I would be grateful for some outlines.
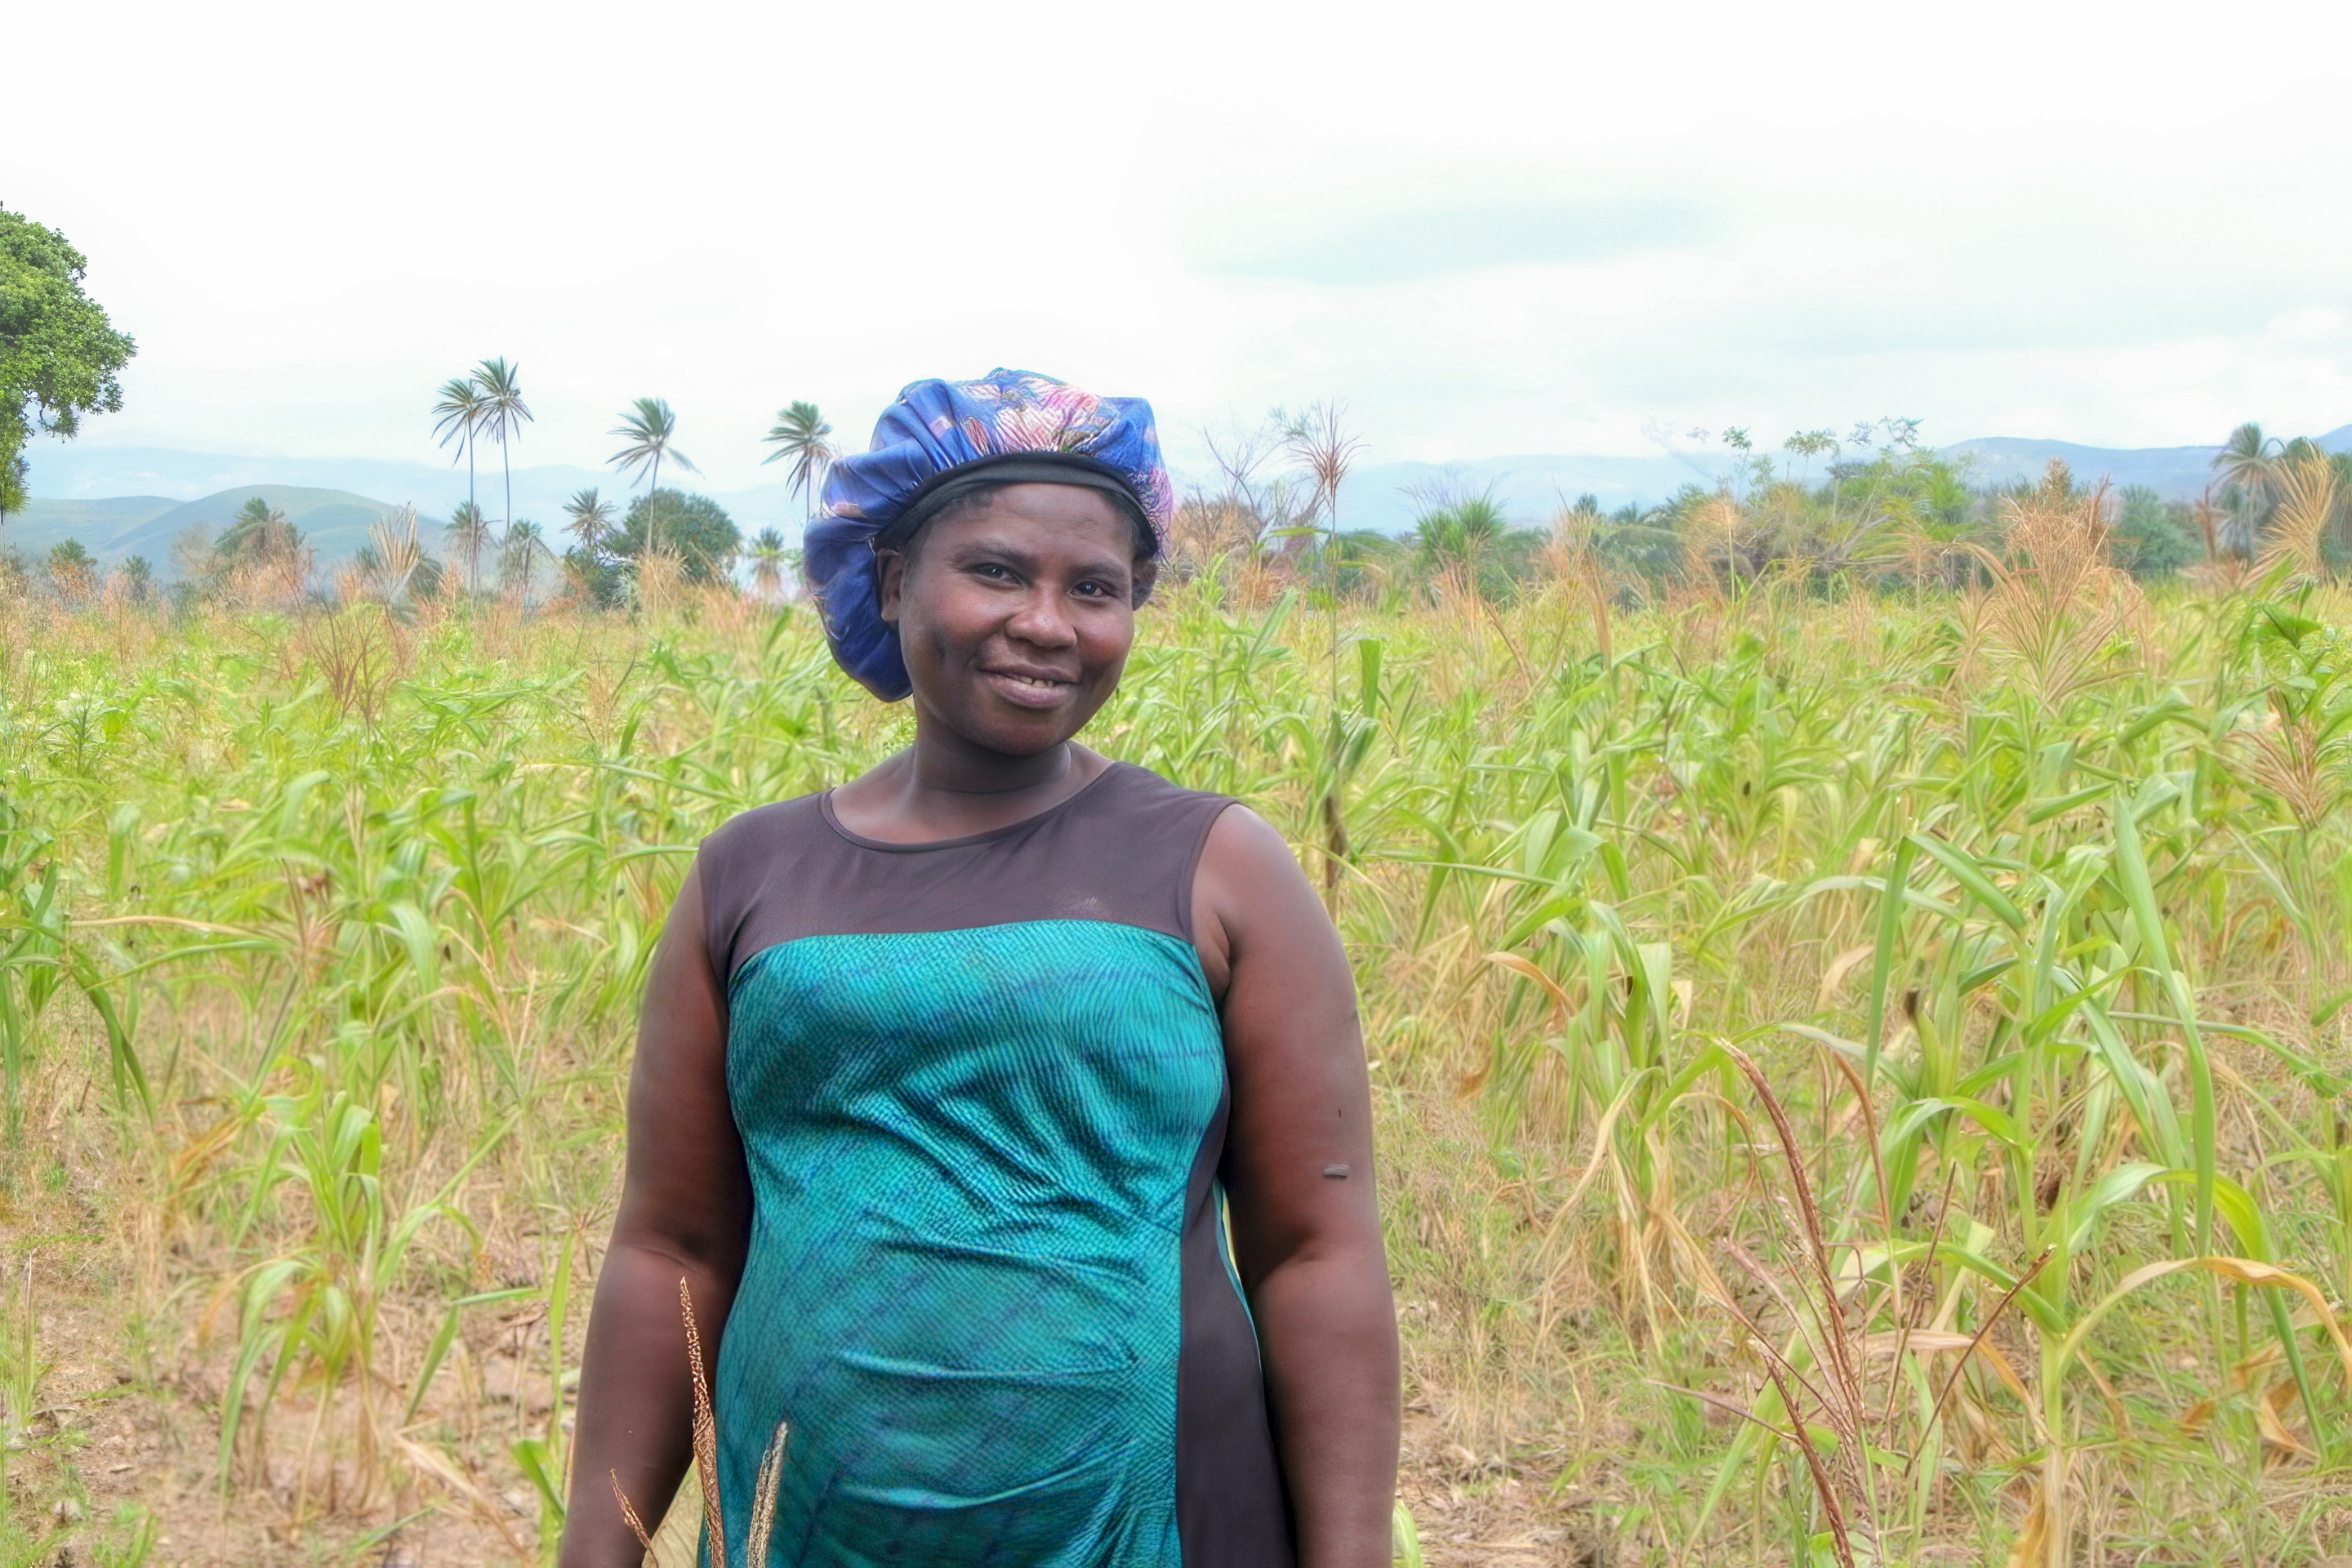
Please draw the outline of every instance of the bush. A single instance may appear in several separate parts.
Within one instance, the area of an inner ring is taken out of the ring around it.
[[[611,548],[615,556],[632,560],[645,552],[650,541],[679,556],[685,580],[697,584],[719,579],[740,543],[740,533],[726,511],[709,497],[660,489],[633,500]]]
[[[2202,548],[2190,520],[2189,506],[2182,502],[2163,500],[2151,488],[2135,485],[2121,491],[2121,509],[2110,544],[2116,563],[2141,579],[2170,575],[2199,559]]]

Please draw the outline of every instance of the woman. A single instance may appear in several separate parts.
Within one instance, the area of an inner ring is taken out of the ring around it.
[[[651,966],[631,1088],[625,1188],[587,1332],[565,1568],[637,1562],[612,1482],[641,1508],[670,1497],[690,1457],[689,1381],[677,1300],[683,1278],[716,1361],[720,1492],[731,1568],[740,1568],[761,1456],[780,1422],[789,1426],[769,1553],[778,1563],[1367,1568],[1388,1564],[1399,1415],[1394,1313],[1374,1203],[1367,1076],[1344,952],[1286,844],[1256,816],[1073,742],[1118,684],[1173,505],[1146,403],[1092,397],[1045,377],[999,370],[979,383],[912,384],[880,421],[873,448],[837,464],[804,555],[836,659],[882,700],[914,697],[914,743],[842,788],[739,815],[702,844]]]

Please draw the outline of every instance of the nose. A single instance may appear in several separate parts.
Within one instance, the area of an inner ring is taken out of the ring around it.
[[[1058,649],[1075,646],[1077,640],[1076,631],[1067,615],[1060,593],[1043,584],[1034,586],[1007,624],[1007,632],[1018,640],[1039,648]]]

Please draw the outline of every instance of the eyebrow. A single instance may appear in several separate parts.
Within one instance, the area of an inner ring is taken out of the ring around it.
[[[1039,563],[1035,552],[1016,546],[999,538],[983,534],[965,541],[952,547],[950,558],[961,564],[968,564],[985,557],[998,557],[1033,574]],[[1108,552],[1100,556],[1079,562],[1076,574],[1080,575],[1102,574],[1121,570],[1132,574],[1135,563]]]

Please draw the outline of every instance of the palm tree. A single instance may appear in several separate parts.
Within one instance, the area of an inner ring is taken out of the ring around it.
[[[578,491],[564,506],[570,521],[565,529],[576,538],[583,552],[592,557],[598,552],[614,521],[616,510],[613,504],[601,499],[597,489],[591,487]]]
[[[474,442],[484,416],[485,399],[478,381],[473,376],[452,378],[440,388],[440,399],[432,409],[437,419],[434,431],[445,447],[457,440],[468,465],[468,506],[475,501]]]
[[[470,500],[454,510],[444,530],[445,542],[453,552],[466,561],[467,591],[469,595],[477,590],[478,560],[492,540],[486,520],[476,504]]]
[[[537,523],[524,519],[513,523],[506,530],[499,555],[499,572],[502,584],[514,579],[520,590],[521,601],[528,605],[537,563],[541,556],[551,554],[544,542],[543,531]]]
[[[1423,570],[1441,570],[1451,564],[1472,569],[1509,531],[1509,521],[1502,506],[1490,493],[1464,498],[1422,514],[1410,537]]]
[[[520,395],[518,365],[511,365],[501,356],[483,361],[471,378],[480,395],[479,426],[499,443],[505,477],[506,506],[501,523],[512,524],[511,469],[509,448],[510,439],[519,437],[520,425],[534,419]]]
[[[650,500],[658,489],[658,470],[665,458],[691,472],[699,472],[690,459],[669,447],[675,434],[676,417],[665,399],[640,396],[624,415],[623,423],[609,433],[625,438],[629,444],[607,460],[625,470],[637,469],[648,476],[648,545],[656,523]]]
[[[300,535],[284,511],[270,505],[262,496],[251,496],[213,548],[215,558],[224,563],[248,563],[292,554],[300,543]]]
[[[748,552],[755,590],[764,598],[772,601],[780,596],[782,575],[788,553],[783,539],[779,531],[772,527],[761,531],[754,539]]]
[[[2280,470],[2276,438],[2265,438],[2258,423],[2248,422],[2237,427],[2213,458],[2211,465],[2223,477],[2229,553],[2251,558],[2253,541],[2275,504]]]
[[[833,430],[814,403],[796,400],[779,412],[778,421],[763,439],[778,447],[762,463],[790,460],[789,489],[802,494],[809,518],[813,518],[815,500],[822,489],[826,472],[839,453],[828,441]]]

